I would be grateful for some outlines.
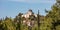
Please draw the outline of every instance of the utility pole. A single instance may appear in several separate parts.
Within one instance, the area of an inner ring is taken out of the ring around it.
[[[37,20],[38,26],[38,30],[40,30],[40,24],[39,13],[39,9],[38,12],[38,22]]]

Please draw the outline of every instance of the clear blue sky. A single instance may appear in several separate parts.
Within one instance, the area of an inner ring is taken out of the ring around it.
[[[21,12],[22,13],[28,12],[27,11],[30,9],[32,9],[34,13],[37,13],[38,8],[40,10],[40,14],[43,15],[47,14],[44,12],[45,7],[47,10],[50,10],[52,5],[55,3],[55,0],[0,0],[0,18],[6,17],[6,16],[10,17],[10,15],[13,19],[16,15],[19,15],[17,14]]]

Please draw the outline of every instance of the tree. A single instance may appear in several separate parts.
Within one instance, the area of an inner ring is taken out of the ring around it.
[[[58,23],[58,21],[60,21],[60,2],[58,0],[56,4],[52,6],[52,8],[51,11],[48,12],[48,14],[46,15],[46,18],[47,18],[48,24],[51,24],[49,25],[50,27],[53,30],[54,29],[56,30],[57,28],[56,28],[56,25],[58,25],[60,22]],[[49,23],[50,22],[50,23]],[[51,26],[50,25],[51,25]]]
[[[13,22],[12,23],[12,19],[7,17],[6,19],[2,21],[2,23],[4,30],[16,30]]]
[[[18,16],[15,17],[14,20],[16,26],[16,30],[21,30],[21,26],[22,18],[22,13],[19,13]]]

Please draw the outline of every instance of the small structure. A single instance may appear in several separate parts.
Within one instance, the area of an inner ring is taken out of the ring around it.
[[[29,18],[30,15],[34,14],[35,17],[37,17],[37,15],[33,13],[33,12],[30,8],[29,11],[25,14],[22,15],[22,17]]]
[[[32,10],[30,8],[29,11],[25,14],[24,14],[21,16],[25,18],[23,21],[23,25],[27,25],[29,30],[31,30],[35,23],[35,22],[37,15],[38,14],[34,14]],[[35,19],[34,20],[34,18],[35,18]]]

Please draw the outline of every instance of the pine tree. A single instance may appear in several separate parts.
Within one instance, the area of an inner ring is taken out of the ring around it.
[[[53,30],[57,30],[60,26],[59,27],[55,27],[58,26],[60,23],[60,22],[58,24],[58,21],[60,21],[60,5],[60,1],[57,1],[56,4],[55,3],[52,7],[52,10],[48,12],[47,17],[46,15],[48,23],[49,24],[51,25],[48,25],[52,27],[49,27]],[[49,21],[49,19],[50,19],[50,20]],[[50,22],[51,23],[49,23],[49,22]],[[59,28],[59,30],[60,30],[60,29]]]

